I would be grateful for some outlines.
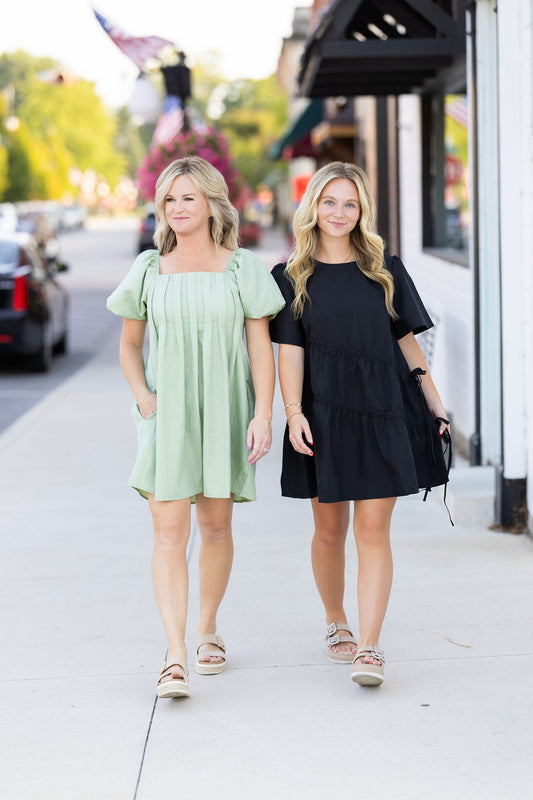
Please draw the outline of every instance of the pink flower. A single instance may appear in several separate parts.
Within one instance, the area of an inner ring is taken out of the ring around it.
[[[186,132],[180,132],[171,143],[162,147],[150,147],[138,170],[137,179],[140,198],[146,201],[153,200],[155,193],[155,186],[158,176],[169,163],[178,158],[190,155],[197,155],[209,162],[221,172],[227,182],[230,198],[236,207],[242,206],[240,199],[243,187],[242,178],[232,164],[226,140],[224,136],[212,128],[208,133],[200,134],[193,130]]]

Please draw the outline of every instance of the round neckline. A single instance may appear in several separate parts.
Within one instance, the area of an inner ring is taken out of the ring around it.
[[[357,263],[355,259],[350,261],[340,262],[325,262],[315,259],[315,266],[324,266],[328,267],[333,266],[349,266]]]
[[[159,251],[156,251],[157,255],[157,273],[158,277],[167,277],[179,275],[225,275],[228,271],[232,263],[235,254],[243,248],[237,248],[231,252],[229,258],[223,271],[205,270],[193,270],[169,273],[160,273],[160,255]]]

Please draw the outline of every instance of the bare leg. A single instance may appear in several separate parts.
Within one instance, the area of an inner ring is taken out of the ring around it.
[[[233,562],[233,544],[231,524],[233,507],[233,499],[208,498],[199,494],[196,498],[196,509],[198,525],[201,537],[201,544],[199,558],[200,598],[200,616],[198,626],[198,636],[216,633],[217,627],[216,616],[227,587]],[[209,656],[202,657],[202,649],[217,649],[215,645],[203,645],[200,651],[200,661],[219,663],[223,661],[223,655],[221,650],[221,657]]]
[[[390,524],[396,498],[383,498],[370,500],[356,501],[354,505],[354,531],[358,557],[358,599],[360,632],[359,649],[378,646],[380,634],[388,603],[392,584],[393,566],[390,539]],[[366,657],[362,660],[366,663],[379,663],[374,659]]]
[[[350,506],[349,502],[329,503],[319,503],[317,497],[311,500],[315,526],[311,550],[313,571],[317,587],[325,608],[326,623],[346,621],[344,607],[345,565],[345,543],[349,524]],[[349,642],[332,646],[334,653],[356,653],[356,646]],[[340,635],[347,635],[348,631],[339,630]]]
[[[153,519],[154,533],[154,545],[152,561],[152,575],[155,597],[167,639],[167,661],[175,659],[185,660],[187,655],[185,643],[185,634],[188,604],[188,572],[186,558],[186,549],[190,533],[190,500],[168,501],[156,501],[153,495],[148,495]],[[181,670],[174,668],[171,675],[165,676],[162,681],[182,677]]]

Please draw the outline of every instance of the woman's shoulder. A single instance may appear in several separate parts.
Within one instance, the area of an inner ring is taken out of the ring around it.
[[[231,263],[235,265],[236,268],[243,267],[250,265],[256,266],[259,265],[265,266],[259,256],[252,251],[245,248],[239,247],[231,252],[230,259]]]
[[[254,252],[245,248],[238,248],[232,252],[227,265],[226,271],[233,274],[238,281],[258,278],[260,281],[265,275],[270,276],[270,270],[259,256]]]
[[[405,268],[401,260],[397,255],[393,254],[384,254],[384,264],[387,270],[393,274],[397,274],[401,272],[405,272]]]
[[[285,287],[292,290],[293,286],[291,281],[287,275],[286,271],[287,263],[283,262],[275,265],[273,268],[271,273],[279,287],[283,289]]]
[[[149,269],[159,270],[159,251],[155,249],[147,249],[138,254],[132,266],[132,270],[139,272],[143,272]]]

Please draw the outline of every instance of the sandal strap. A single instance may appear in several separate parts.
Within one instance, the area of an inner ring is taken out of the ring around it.
[[[348,631],[349,634],[352,635],[352,631],[350,625],[346,622],[334,622],[326,626],[326,636],[330,635],[334,635],[337,631],[342,630]]]
[[[223,640],[221,636],[217,634],[204,634],[206,635],[199,636],[197,640],[197,654],[198,654],[200,647],[207,644],[212,644],[216,646],[224,653],[226,652],[226,648]],[[214,652],[204,653],[207,655],[220,656],[220,653]]]
[[[331,636],[325,636],[328,646],[333,646],[338,644],[347,643],[352,643],[357,645],[356,639],[352,636],[342,636],[342,637],[337,634]]]
[[[382,666],[385,662],[383,650],[375,646],[374,646],[370,648],[365,648],[358,650],[353,661],[354,665],[360,658],[368,657],[381,661]]]
[[[343,643],[350,643],[357,644],[356,640],[353,636],[352,632],[347,622],[334,622],[326,626],[326,634],[325,638],[329,646],[331,646]],[[336,632],[342,630],[349,632],[349,636],[341,636]]]
[[[188,672],[187,665],[182,662],[178,660],[171,660],[164,663],[159,674],[158,683],[162,677],[174,667],[178,667],[183,672],[183,677],[172,679],[175,680],[182,680],[186,682],[188,678]]]

